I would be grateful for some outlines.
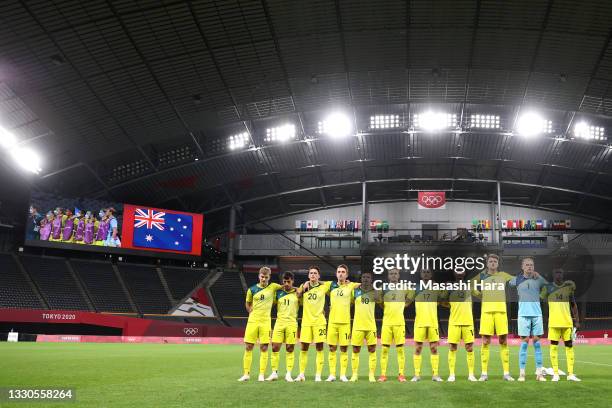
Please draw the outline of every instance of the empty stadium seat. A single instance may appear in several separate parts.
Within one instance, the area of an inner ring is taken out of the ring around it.
[[[0,254],[0,307],[7,308],[43,308],[43,306],[18,267],[13,257],[7,254]]]
[[[78,287],[67,267],[65,259],[27,256],[22,256],[20,260],[32,279],[36,284],[51,309],[82,310],[90,310]]]
[[[160,314],[165,314],[171,309],[171,305],[165,291],[154,267],[151,266],[121,263],[118,267],[124,281],[128,287],[141,313]]]
[[[225,271],[213,285],[210,290],[216,305],[222,317],[244,317],[248,316],[244,306],[245,292],[240,279],[239,272],[233,271]]]
[[[74,270],[85,286],[97,311],[106,312],[133,312],[132,308],[115,274],[111,264],[107,262],[92,262],[77,260],[72,260],[71,263]]]

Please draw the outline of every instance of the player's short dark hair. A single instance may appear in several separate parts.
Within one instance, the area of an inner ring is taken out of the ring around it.
[[[348,273],[349,273],[349,269],[347,265],[343,264],[341,264],[337,266],[337,269],[342,268],[346,270],[347,272]]]
[[[320,269],[319,267],[315,265],[312,265],[308,267],[308,271],[309,271],[312,269],[318,270],[317,271],[320,275]]]
[[[369,270],[365,270],[367,271],[362,271],[361,270],[360,275],[362,275],[366,274],[373,275],[373,272]]]
[[[496,259],[499,263],[500,258],[499,255],[495,254],[489,254],[487,258],[491,258]]]
[[[294,280],[294,274],[292,272],[286,271],[288,272],[284,272],[282,276],[282,280]]]

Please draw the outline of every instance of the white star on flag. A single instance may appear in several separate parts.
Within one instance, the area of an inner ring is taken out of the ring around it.
[[[145,238],[147,242],[151,242],[153,239],[152,235],[146,235],[146,237]]]

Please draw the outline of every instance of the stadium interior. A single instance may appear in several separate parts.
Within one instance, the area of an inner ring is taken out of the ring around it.
[[[259,267],[270,266],[274,283],[284,271],[294,272],[297,285],[306,281],[309,265],[319,266],[323,280],[335,280],[336,265],[347,264],[351,280],[359,281],[359,271],[372,270],[372,259],[402,253],[450,256],[501,256],[501,270],[517,275],[522,256],[535,256],[537,270],[550,281],[553,269],[561,267],[577,287],[576,297],[583,331],[600,337],[612,330],[612,136],[612,1],[375,0],[51,1],[0,1],[0,342],[18,331],[20,341],[42,341],[46,336],[147,337],[242,338],[248,317],[244,302],[247,289],[257,283]],[[134,223],[124,232],[127,214],[121,202],[171,214],[203,214],[203,233],[192,232],[193,252],[158,246],[155,253],[138,246]],[[64,211],[64,222],[78,212],[114,209],[119,232],[104,236],[104,245],[78,245],[75,237],[42,240],[43,219],[57,207]],[[508,292],[510,334],[517,331],[517,298]],[[405,309],[407,338],[413,337],[414,307]],[[436,271],[436,280],[451,280],[450,272]],[[448,321],[449,309],[439,308],[440,322]],[[478,325],[481,304],[474,302],[474,317]],[[447,336],[446,323],[440,324],[440,335]],[[382,309],[375,310],[380,330]],[[401,279],[416,279],[404,270]]]

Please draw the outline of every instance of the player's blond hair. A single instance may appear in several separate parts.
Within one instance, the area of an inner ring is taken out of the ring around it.
[[[271,274],[271,269],[268,267],[264,266],[259,269],[259,272],[260,274],[269,275]]]
[[[526,260],[530,260],[535,263],[535,259],[533,257],[529,256],[526,256],[521,258],[521,265],[524,265],[524,263]]]

